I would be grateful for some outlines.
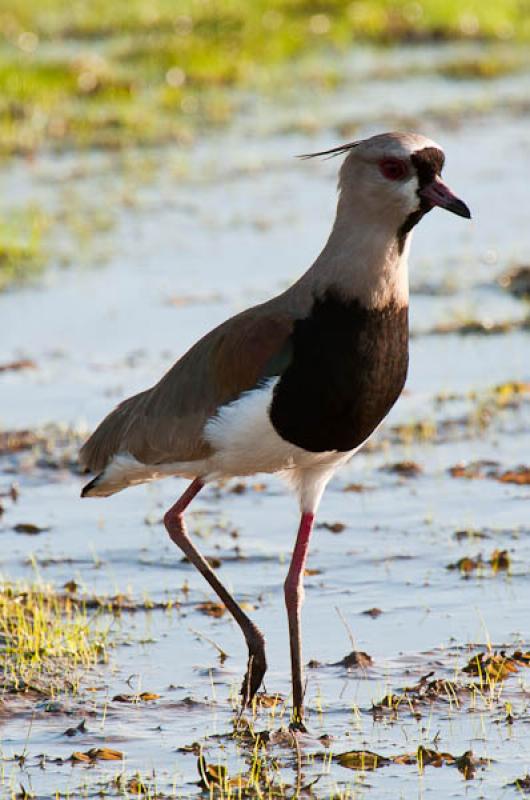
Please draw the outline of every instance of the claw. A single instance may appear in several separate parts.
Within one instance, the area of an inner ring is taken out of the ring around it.
[[[267,667],[265,652],[262,646],[258,652],[250,653],[247,666],[247,670],[242,685],[241,690],[242,702],[243,706],[249,706],[262,683]]]

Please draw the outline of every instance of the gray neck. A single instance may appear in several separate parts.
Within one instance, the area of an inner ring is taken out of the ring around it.
[[[352,202],[352,197],[347,201],[341,192],[334,225],[326,245],[312,266],[298,282],[298,287],[306,289],[311,288],[313,294],[320,295],[333,288],[347,300],[356,299],[367,308],[381,309],[391,304],[401,307],[407,306],[409,294],[408,279],[408,255],[411,237],[409,233],[401,254],[396,234],[398,227],[397,221],[385,215],[384,210],[376,216],[367,209],[356,199]]]

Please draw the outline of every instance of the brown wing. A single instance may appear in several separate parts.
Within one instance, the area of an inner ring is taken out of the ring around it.
[[[290,336],[295,322],[291,314],[276,310],[268,303],[243,312],[232,318],[208,334],[192,347],[165,375],[153,388],[125,400],[107,416],[81,449],[79,462],[91,472],[101,472],[116,453],[129,452],[139,461],[146,464],[159,464],[203,459],[211,453],[211,447],[203,438],[204,425],[219,407],[236,399],[241,393],[254,387],[264,377],[280,374],[288,363],[290,348]]]

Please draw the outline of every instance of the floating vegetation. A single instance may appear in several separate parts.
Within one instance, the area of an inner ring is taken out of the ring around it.
[[[453,570],[458,570],[466,576],[475,571],[483,571],[490,568],[494,574],[500,571],[507,571],[510,569],[511,561],[507,550],[501,550],[495,549],[489,559],[483,559],[481,554],[473,558],[468,556],[461,558],[457,562],[448,564],[446,569]]]
[[[455,677],[451,680],[434,677],[435,673],[432,671],[421,677],[417,684],[402,689],[397,693],[388,693],[379,702],[372,704],[372,713],[375,720],[381,720],[388,716],[395,717],[399,711],[408,711],[417,717],[421,716],[421,706],[430,705],[436,702],[442,702],[456,708],[460,707],[465,698],[472,699],[483,696],[486,690],[490,695],[495,686],[525,667],[530,667],[530,653],[515,649],[511,655],[502,650],[498,652],[489,650],[479,652],[472,656],[463,668],[455,672]],[[478,682],[471,682],[467,679],[468,675],[479,677]]]
[[[530,467],[521,465],[513,469],[503,470],[496,461],[484,460],[480,460],[467,463],[460,463],[449,468],[449,474],[455,478],[462,478],[470,480],[487,478],[494,479],[502,483],[520,485],[518,486],[530,485]]]
[[[427,748],[420,745],[415,753],[406,753],[391,757],[387,757],[368,751],[350,751],[339,754],[333,758],[342,766],[360,772],[370,771],[393,764],[416,765],[421,773],[425,766],[441,767],[445,765],[455,766],[463,775],[466,780],[474,778],[477,767],[484,767],[489,763],[487,759],[475,757],[471,751],[466,751],[462,756],[456,757],[449,753]]]

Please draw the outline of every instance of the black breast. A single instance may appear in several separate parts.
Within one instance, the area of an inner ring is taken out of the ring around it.
[[[323,298],[316,300],[310,317],[296,322],[292,336],[290,363],[275,387],[270,412],[271,423],[282,438],[309,451],[320,452],[330,450],[349,451],[363,443],[387,414],[401,393],[406,378],[408,363],[408,309],[390,305],[381,310],[369,310],[356,301],[346,302],[335,294],[327,293]]]

